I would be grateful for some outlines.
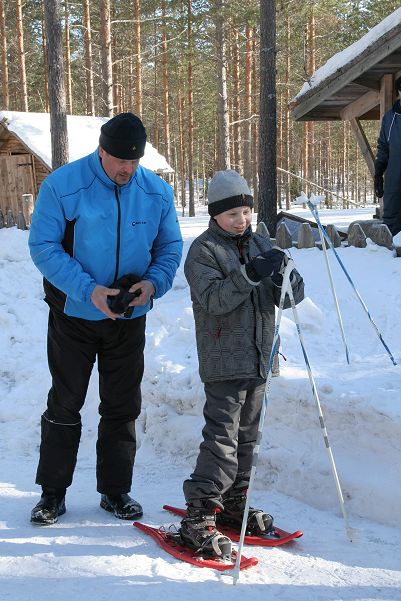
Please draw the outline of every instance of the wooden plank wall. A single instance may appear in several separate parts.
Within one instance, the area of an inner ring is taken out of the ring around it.
[[[22,194],[32,194],[35,203],[40,185],[50,172],[50,169],[34,155],[30,153],[27,149],[13,133],[3,126],[0,129],[0,208],[5,218],[7,210],[11,208],[15,218],[17,218],[18,210],[21,206],[22,198]]]

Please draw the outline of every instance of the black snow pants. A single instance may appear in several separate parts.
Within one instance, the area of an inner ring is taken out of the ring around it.
[[[187,504],[194,500],[207,499],[221,503],[224,497],[237,489],[243,490],[248,487],[252,464],[253,450],[255,446],[266,381],[259,379],[238,379],[204,384],[206,400],[204,409],[205,425],[202,432],[203,436],[195,469],[190,478],[184,481],[183,489]]]
[[[97,356],[98,362],[100,403],[99,408],[100,418],[97,443],[97,490],[101,493],[114,494],[127,493],[131,490],[132,475],[136,449],[135,421],[141,411],[141,383],[143,375],[146,316],[130,319],[90,321],[67,316],[50,308],[47,346],[49,367],[52,378],[52,385],[48,395],[47,411],[42,415],[40,455],[36,479],[36,483],[46,487],[66,488],[71,484],[76,463],[81,433],[81,420],[80,411],[84,403],[93,366]]]

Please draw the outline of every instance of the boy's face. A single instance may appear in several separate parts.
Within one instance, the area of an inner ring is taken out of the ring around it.
[[[246,206],[242,206],[228,210],[215,216],[214,218],[219,226],[226,231],[233,234],[243,234],[251,223],[252,217],[252,212],[250,207]]]

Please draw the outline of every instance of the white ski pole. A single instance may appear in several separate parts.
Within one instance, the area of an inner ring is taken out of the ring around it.
[[[345,275],[353,289],[356,295],[367,315],[382,344],[389,355],[393,365],[397,365],[397,364],[389,348],[385,342],[376,324],[371,316],[369,311],[360,294],[356,288],[353,281],[344,265],[334,247],[327,233],[321,223],[316,206],[307,199],[306,203],[315,218],[319,230],[327,241],[341,267]]]
[[[253,453],[252,465],[245,506],[236,560],[236,562],[232,572],[233,584],[236,585],[238,581],[240,572],[240,565],[245,535],[246,531],[248,514],[250,505],[251,492],[253,487],[262,435],[271,382],[274,357],[277,349],[280,324],[284,305],[285,296],[288,288],[291,288],[290,281],[290,277],[294,267],[294,262],[290,258],[284,272],[278,311],[274,333],[273,342],[268,367],[268,371],[260,417],[256,442]]]
[[[317,404],[319,416],[319,420],[323,435],[324,441],[326,447],[334,478],[339,500],[341,510],[344,520],[347,535],[349,540],[352,542],[353,534],[353,530],[350,528],[345,507],[344,499],[337,471],[332,450],[330,444],[319,397],[310,365],[303,339],[298,313],[294,299],[292,288],[289,287],[288,292],[301,347],[310,382],[312,388],[312,392]]]
[[[341,334],[345,349],[346,358],[348,365],[350,364],[348,348],[343,325],[342,318],[335,289],[333,280],[329,261],[328,256],[326,244],[320,228],[318,228],[319,233],[322,246],[322,249],[324,253],[326,265],[329,277],[332,292],[337,314]]]

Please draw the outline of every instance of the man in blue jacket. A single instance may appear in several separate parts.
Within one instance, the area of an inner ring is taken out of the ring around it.
[[[152,306],[153,300],[161,297],[170,289],[182,255],[182,240],[175,209],[172,189],[165,181],[139,164],[145,150],[146,132],[141,120],[131,113],[120,113],[101,127],[99,147],[94,153],[60,168],[48,176],[41,186],[31,223],[29,245],[32,260],[44,277],[45,300],[49,306],[48,341],[48,362],[52,380],[46,411],[42,414],[40,455],[36,481],[42,488],[41,500],[31,512],[31,522],[38,524],[53,524],[65,511],[65,494],[72,481],[81,433],[80,411],[84,403],[92,369],[97,357],[99,374],[100,416],[97,444],[97,489],[101,496],[100,506],[121,519],[133,519],[142,516],[141,505],[129,496],[136,448],[135,421],[141,411],[141,384],[143,373],[146,313]]]
[[[389,228],[394,237],[401,229],[401,77],[395,81],[395,90],[397,95],[397,99],[392,108],[384,114],[382,121],[381,128],[377,144],[377,153],[375,161],[375,175],[374,179],[375,189],[375,193],[378,198],[383,198],[383,221]]]

